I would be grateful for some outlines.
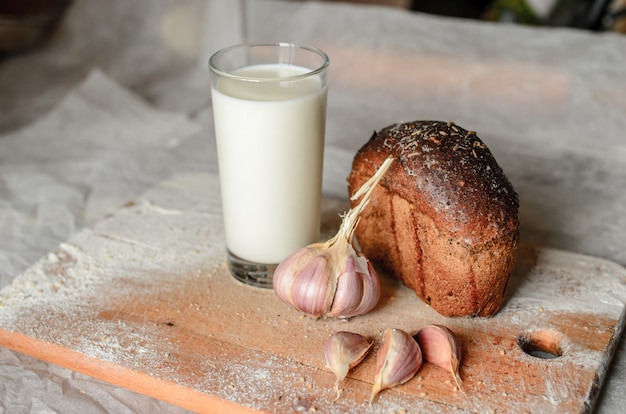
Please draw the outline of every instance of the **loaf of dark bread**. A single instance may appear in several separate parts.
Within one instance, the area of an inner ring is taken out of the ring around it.
[[[376,170],[389,155],[397,159],[372,194],[370,203],[363,213],[356,231],[357,240],[365,255],[397,277],[423,300],[443,316],[492,316],[502,307],[506,287],[516,261],[519,235],[518,206],[518,195],[487,147],[472,131],[468,131],[450,122],[417,121],[392,125],[374,134],[355,156],[348,180],[350,194],[357,190]]]

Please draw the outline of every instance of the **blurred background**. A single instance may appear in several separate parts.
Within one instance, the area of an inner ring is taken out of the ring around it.
[[[321,1],[347,2],[399,8],[426,13],[457,18],[474,19],[496,22],[543,26],[566,27],[595,31],[611,31],[626,33],[626,0],[323,0]],[[2,0],[0,4],[0,59],[31,50],[41,46],[53,35],[55,27],[73,0]]]
[[[523,24],[554,26],[565,26],[590,30],[613,30],[622,32],[626,31],[626,0],[348,0],[355,3],[377,4],[404,8],[416,11],[452,17],[465,18],[502,22],[513,22]]]

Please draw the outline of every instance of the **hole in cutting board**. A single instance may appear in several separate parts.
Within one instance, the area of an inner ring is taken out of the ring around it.
[[[553,359],[561,357],[563,354],[561,343],[562,335],[557,332],[549,330],[543,330],[522,335],[518,337],[517,342],[518,346],[528,355],[541,359]]]

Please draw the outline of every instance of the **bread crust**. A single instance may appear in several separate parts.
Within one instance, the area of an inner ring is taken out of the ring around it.
[[[431,121],[415,121],[389,126],[374,134],[355,156],[348,180],[350,195],[370,177],[388,156],[393,156],[396,161],[373,193],[369,205],[362,215],[356,234],[358,242],[366,256],[381,265],[444,316],[492,316],[502,307],[506,287],[516,262],[519,233],[518,208],[518,195],[487,147],[474,133],[449,122]]]

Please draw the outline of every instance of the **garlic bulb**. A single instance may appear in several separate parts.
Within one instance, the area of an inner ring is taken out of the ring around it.
[[[377,356],[377,370],[370,399],[370,405],[374,399],[382,390],[403,384],[411,379],[417,372],[422,364],[422,354],[419,346],[413,337],[407,333],[399,329],[387,329],[383,336],[383,344],[379,350]]]
[[[355,333],[340,331],[332,334],[327,341],[324,349],[326,365],[336,376],[335,389],[337,393],[337,400],[340,396],[339,383],[344,380],[349,370],[353,368],[361,362],[368,353],[374,342],[368,341],[364,336]]]
[[[463,392],[460,384],[462,381],[460,377],[459,371],[461,356],[461,348],[454,333],[447,327],[440,325],[427,325],[420,329],[415,336],[422,350],[424,359],[449,371],[453,376],[456,384],[460,391]]]
[[[354,249],[353,242],[354,232],[359,220],[359,216],[368,203],[372,192],[392,163],[393,158],[389,157],[379,168],[377,172],[354,194],[353,199],[364,195],[359,204],[346,213],[337,234],[326,242],[312,244],[295,252],[279,264],[273,275],[273,288],[278,298],[300,311],[315,317],[325,316],[343,318],[349,318],[367,313],[375,307],[380,299],[381,289],[379,277],[368,259]]]

